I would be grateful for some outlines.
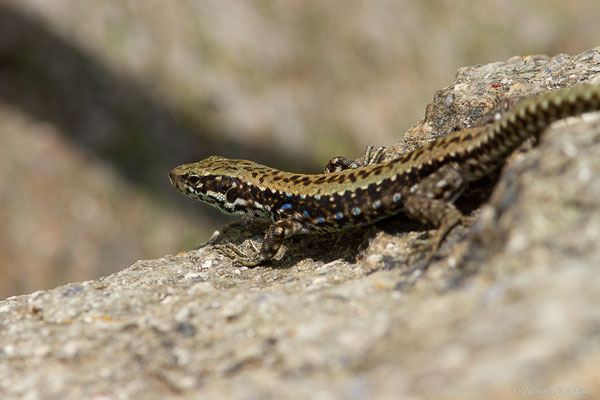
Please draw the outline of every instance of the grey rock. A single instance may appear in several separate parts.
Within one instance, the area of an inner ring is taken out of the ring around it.
[[[300,238],[288,244],[286,254],[268,266],[251,269],[237,267],[207,246],[178,255],[138,262],[117,274],[0,301],[0,394],[3,399],[156,398],[293,399],[316,398],[328,399],[467,398],[515,398],[535,394],[561,393],[571,399],[589,396],[600,391],[600,315],[596,306],[600,303],[600,118],[592,114],[554,124],[535,148],[512,156],[487,204],[480,208],[473,227],[454,231],[441,250],[442,255],[428,268],[406,260],[414,239],[423,234],[423,228],[394,220],[370,228],[338,235]],[[455,84],[437,93],[425,119],[411,129],[406,139],[391,151],[400,151],[459,127],[473,124],[500,99],[511,95],[529,96],[554,88],[590,82],[600,74],[600,48],[575,56],[534,56],[513,58],[506,62],[459,69]],[[264,224],[244,221],[227,227],[217,238],[240,242],[262,231]]]

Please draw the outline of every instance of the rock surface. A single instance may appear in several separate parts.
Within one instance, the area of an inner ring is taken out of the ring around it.
[[[291,240],[284,256],[264,268],[238,268],[206,246],[183,254],[139,262],[118,273],[96,280],[68,285],[0,301],[0,394],[3,399],[148,398],[304,399],[493,398],[595,398],[600,391],[600,314],[597,307],[600,300],[600,121],[596,113],[559,122],[546,132],[538,147],[512,156],[487,204],[482,207],[472,228],[453,231],[430,268],[406,260],[414,239],[423,235],[423,228],[399,218],[360,231]],[[431,138],[474,123],[502,97],[516,95],[531,95],[551,89],[594,81],[600,74],[600,48],[575,56],[537,56],[513,58],[507,62],[460,69],[454,85],[438,92],[425,117],[394,150],[401,151]],[[265,224],[245,221],[228,226],[220,236],[238,243],[249,237],[259,236]]]
[[[485,1],[474,8],[472,0],[438,2],[373,0],[347,0],[341,3],[318,0],[291,1],[179,0],[176,7],[166,7],[162,0],[125,3],[121,0],[81,1],[4,0],[0,2],[0,228],[0,299],[114,273],[142,258],[155,258],[197,245],[228,220],[216,211],[193,203],[173,190],[165,174],[173,167],[217,154],[250,159],[286,170],[316,172],[335,154],[358,157],[366,145],[391,145],[421,117],[433,91],[448,84],[458,66],[495,61],[530,52],[575,54],[600,43],[599,0]]]

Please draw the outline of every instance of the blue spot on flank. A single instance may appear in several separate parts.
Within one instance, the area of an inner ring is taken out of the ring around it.
[[[304,216],[309,217],[309,213],[306,211],[304,211],[303,214]]]
[[[270,211],[271,209],[271,207],[267,205],[264,207],[266,211]]]
[[[339,212],[335,215],[335,219],[339,219],[338,220],[343,218],[343,214],[340,212]]]
[[[324,218],[323,217],[319,217],[316,219],[316,223],[322,223],[324,222]]]
[[[320,200],[321,196],[322,195],[316,195],[313,197],[317,200]]]
[[[377,200],[379,201],[375,201],[373,204],[373,208],[377,209],[378,208],[381,206],[381,201]]]
[[[290,193],[286,193],[286,197],[292,197],[292,194]]]
[[[292,204],[288,203],[284,204],[280,209],[280,210],[284,211],[282,210],[290,209],[292,208]]]
[[[352,213],[355,215],[357,215],[361,213],[361,212],[360,208],[356,207],[354,209],[353,207]]]
[[[401,199],[401,195],[399,194],[395,194],[394,197],[394,201],[399,201]]]

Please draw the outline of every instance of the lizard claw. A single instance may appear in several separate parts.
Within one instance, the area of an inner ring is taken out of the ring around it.
[[[431,237],[424,239],[415,239],[412,251],[410,253],[409,257],[414,260],[420,255],[424,253],[424,259],[425,265],[427,267],[446,236],[456,225],[469,226],[475,221],[475,217],[462,215],[459,219],[459,223],[452,222],[440,227],[432,238]]]
[[[423,239],[415,239],[412,248],[409,253],[408,258],[410,262],[416,261],[420,256],[424,256],[425,267],[427,267],[429,263],[435,254],[437,249],[435,242],[432,238],[428,237]]]
[[[213,249],[220,254],[230,258],[235,263],[240,264],[244,266],[250,267],[254,267],[262,264],[265,260],[260,255],[259,251],[253,243],[252,244],[253,249],[254,247],[255,255],[248,255],[246,254],[236,246],[231,243],[222,244],[214,245]]]

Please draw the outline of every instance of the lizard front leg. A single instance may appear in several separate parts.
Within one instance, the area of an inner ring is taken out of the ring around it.
[[[277,221],[270,225],[266,232],[260,250],[252,244],[254,248],[254,254],[248,255],[234,245],[230,243],[215,246],[216,251],[231,258],[236,263],[250,267],[254,267],[262,264],[272,259],[276,254],[285,239],[288,238],[301,231],[302,227],[302,223],[288,218]]]
[[[330,173],[339,172],[343,170],[356,168],[367,165],[376,164],[380,162],[383,156],[383,151],[386,147],[380,147],[376,148],[373,146],[367,146],[364,157],[363,156],[364,161],[362,163],[347,158],[342,156],[338,156],[331,159],[326,166],[323,171],[323,173]]]

